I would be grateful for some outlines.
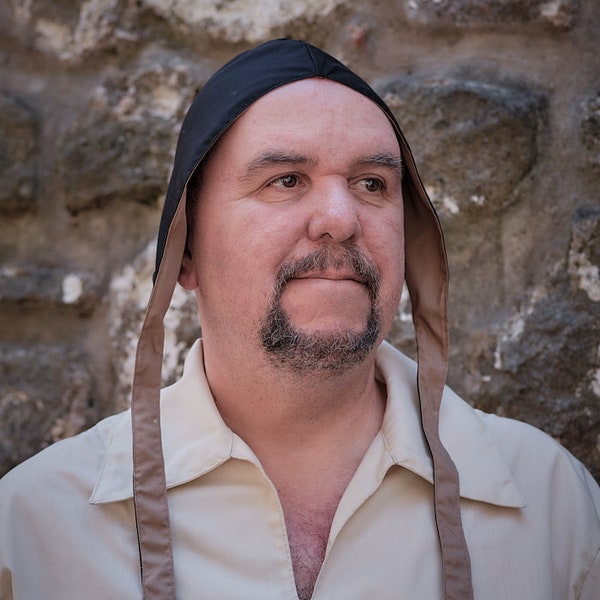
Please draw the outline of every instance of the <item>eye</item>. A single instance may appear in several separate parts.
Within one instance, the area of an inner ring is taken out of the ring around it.
[[[386,188],[385,183],[380,179],[371,177],[369,178],[365,178],[359,181],[358,183],[365,191],[373,193],[381,192]]]
[[[292,174],[288,174],[277,178],[273,180],[269,183],[269,186],[280,188],[293,188],[299,184],[299,179],[297,175]]]

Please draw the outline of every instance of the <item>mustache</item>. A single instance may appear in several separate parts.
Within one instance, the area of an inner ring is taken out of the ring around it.
[[[362,252],[356,245],[345,245],[343,246],[322,246],[305,256],[297,259],[293,259],[283,264],[277,274],[275,283],[276,289],[276,297],[280,296],[287,283],[292,279],[311,272],[346,269],[352,271],[352,277],[367,288],[372,302],[378,297],[380,285],[380,275],[377,268]]]

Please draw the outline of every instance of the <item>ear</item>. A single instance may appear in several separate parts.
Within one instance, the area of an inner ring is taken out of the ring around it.
[[[185,289],[191,291],[198,287],[198,282],[194,262],[191,254],[188,248],[186,247],[182,261],[178,278],[179,284]]]

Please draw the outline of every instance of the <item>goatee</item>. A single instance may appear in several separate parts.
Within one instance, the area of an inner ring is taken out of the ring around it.
[[[327,371],[339,373],[346,371],[363,362],[376,344],[382,328],[382,320],[378,305],[380,282],[379,273],[375,266],[365,258],[359,249],[353,245],[335,247],[322,246],[306,257],[285,263],[277,274],[275,289],[268,313],[260,330],[262,346],[273,363],[297,372],[308,372]],[[355,279],[367,288],[369,295],[371,307],[362,330],[356,331],[317,331],[309,333],[296,329],[281,306],[281,298],[286,285],[292,279],[306,273],[342,268],[353,270]]]

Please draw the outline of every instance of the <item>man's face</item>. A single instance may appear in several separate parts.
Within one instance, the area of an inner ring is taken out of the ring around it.
[[[265,352],[272,362],[298,371],[320,369],[343,370],[363,360],[388,331],[397,307],[403,283],[403,219],[399,146],[389,120],[373,102],[345,86],[322,79],[309,79],[284,86],[260,98],[224,134],[203,170],[203,182],[197,202],[192,233],[188,242],[192,257],[185,257],[179,281],[188,289],[196,289],[205,343],[224,351]]]

